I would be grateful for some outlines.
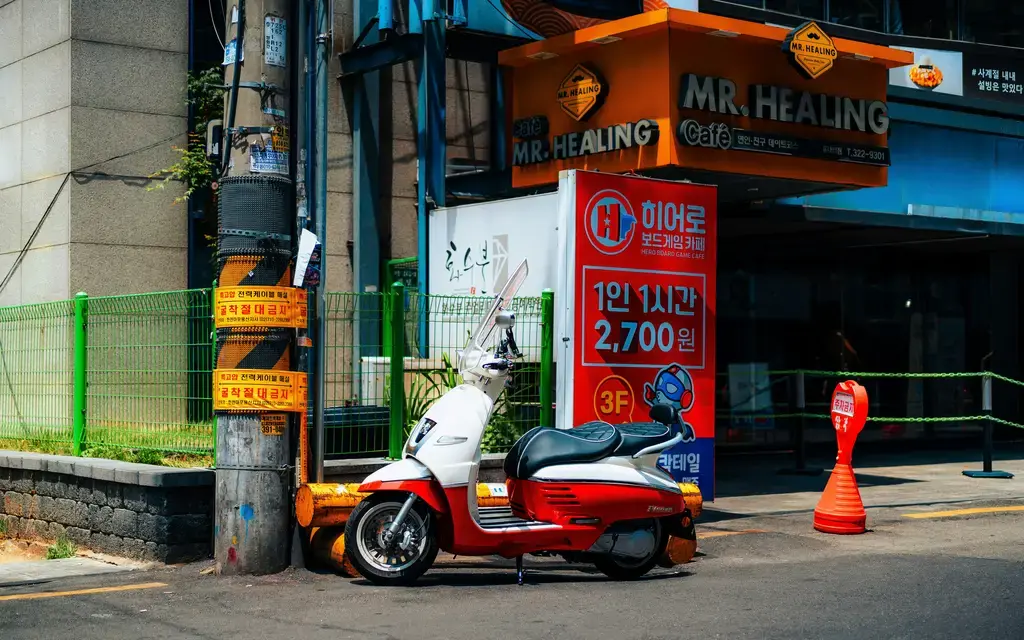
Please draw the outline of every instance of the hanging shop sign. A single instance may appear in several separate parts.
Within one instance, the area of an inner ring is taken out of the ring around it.
[[[792,63],[802,75],[809,79],[817,79],[832,68],[834,63],[838,56],[838,52],[832,39],[814,22],[807,22],[791,31],[784,40],[782,47],[789,55]]]
[[[307,377],[305,373],[274,370],[218,369],[214,371],[214,411],[259,411],[300,412],[306,410],[308,390]]]
[[[708,500],[713,494],[714,409],[715,397],[716,193],[715,187],[572,170],[563,174],[559,187],[559,228],[565,229],[558,287],[572,303],[560,330],[558,421],[565,427],[600,419],[614,424],[649,421],[648,412],[654,404],[671,403],[683,416],[683,443],[662,454],[661,465],[679,481],[697,482]]]
[[[513,123],[509,144],[513,187],[520,188],[557,183],[560,170],[576,169],[618,173],[670,170],[662,174],[693,178],[711,173],[728,173],[790,181],[785,189],[800,189],[799,182],[850,187],[881,187],[887,183],[889,115],[885,100],[889,70],[912,63],[913,53],[829,36],[820,26],[810,22],[795,30],[693,12],[666,9],[579,30],[570,38],[549,39],[500,52],[499,61],[511,75]],[[761,153],[772,153],[777,157],[767,163]]]
[[[266,328],[304,328],[308,326],[308,299],[306,290],[298,288],[270,286],[240,286],[236,287],[217,287],[215,295],[215,328],[247,327]]]

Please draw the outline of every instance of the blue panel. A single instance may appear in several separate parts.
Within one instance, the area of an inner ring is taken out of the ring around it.
[[[1024,139],[1007,137],[897,121],[893,126],[889,143],[892,157],[887,187],[829,194],[788,200],[782,202],[820,207],[901,214],[925,215],[948,218],[1024,224]]]
[[[658,464],[670,473],[677,482],[692,482],[699,486],[703,499],[707,501],[713,501],[715,480],[714,465],[714,456],[715,442],[714,438],[699,438],[689,443],[681,443],[662,453],[659,458]]]

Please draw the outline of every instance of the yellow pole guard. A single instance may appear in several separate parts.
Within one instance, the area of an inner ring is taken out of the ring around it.
[[[689,508],[694,519],[698,518],[702,513],[703,501],[702,495],[698,486],[693,483],[677,483],[683,494],[685,503]]]
[[[349,577],[357,577],[358,573],[345,556],[344,551],[345,542],[344,537],[344,526],[334,526],[332,527],[324,527],[316,529],[312,535],[311,544],[311,549],[314,559],[323,566],[339,572]]]
[[[312,483],[300,485],[296,493],[296,518],[299,525],[305,527],[323,527],[344,525],[352,509],[367,495],[358,492],[359,484]]]

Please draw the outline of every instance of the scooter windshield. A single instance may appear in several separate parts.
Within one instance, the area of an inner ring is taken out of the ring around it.
[[[497,322],[497,317],[501,312],[509,309],[519,289],[525,281],[529,271],[527,260],[524,259],[512,274],[500,292],[496,296],[492,305],[472,335],[462,355],[459,369],[463,370],[473,365],[466,358],[475,358],[490,348]]]

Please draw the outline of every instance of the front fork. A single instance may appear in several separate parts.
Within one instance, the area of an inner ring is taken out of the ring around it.
[[[408,514],[414,505],[417,498],[416,493],[411,493],[406,500],[395,518],[384,535],[384,540],[386,544],[390,545],[400,530],[402,525]]]

